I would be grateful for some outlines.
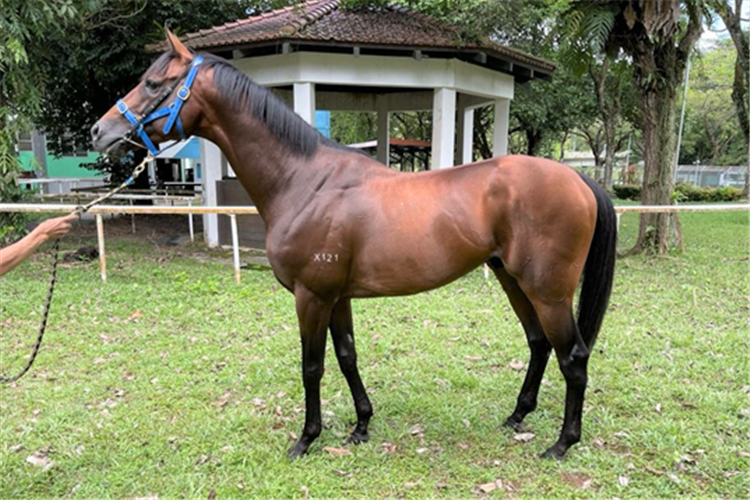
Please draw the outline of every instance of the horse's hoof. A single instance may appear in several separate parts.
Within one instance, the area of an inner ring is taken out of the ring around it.
[[[307,450],[307,446],[298,441],[293,447],[288,450],[287,455],[288,458],[293,461],[297,459],[306,454]]]
[[[362,433],[355,431],[350,435],[349,435],[345,442],[347,444],[351,443],[357,445],[363,443],[368,442],[370,438],[367,432]]]
[[[561,451],[554,446],[552,446],[540,455],[540,458],[545,459],[555,459],[559,461],[564,459],[565,454],[565,450]]]
[[[503,424],[503,426],[511,428],[519,432],[524,430],[525,428],[525,424],[521,421],[519,422],[514,420],[509,417]]]

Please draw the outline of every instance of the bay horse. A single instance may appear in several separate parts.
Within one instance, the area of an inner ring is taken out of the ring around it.
[[[327,140],[268,91],[216,55],[192,53],[172,32],[167,33],[170,50],[157,58],[138,84],[92,127],[93,146],[98,151],[116,156],[133,150],[134,141],[122,139],[136,128],[144,143],[176,139],[175,116],[182,133],[206,138],[219,146],[255,204],[267,228],[267,257],[279,282],[294,294],[301,338],[306,411],[303,432],[288,453],[292,459],[304,454],[321,432],[320,384],[323,373],[326,338],[329,328],[338,362],[352,393],[358,422],[347,440],[356,444],[369,440],[368,425],[374,412],[357,368],[351,305],[351,299],[414,294],[443,286],[487,262],[501,284],[525,332],[530,350],[528,369],[514,410],[504,424],[518,429],[526,415],[535,409],[539,388],[552,348],[566,383],[564,420],[558,440],[541,455],[562,458],[569,447],[579,441],[588,359],[606,311],[612,286],[616,251],[616,219],[610,199],[600,185],[560,163],[526,156],[507,156],[453,168],[415,173],[398,173],[360,153]],[[175,99],[165,112],[152,112],[158,97]],[[577,319],[572,304],[580,281]],[[191,81],[177,90],[183,79]]]

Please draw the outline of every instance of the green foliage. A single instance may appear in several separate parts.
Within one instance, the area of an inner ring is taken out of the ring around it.
[[[734,113],[731,94],[735,60],[735,50],[730,41],[726,39],[704,53],[694,56],[687,99],[686,117],[680,154],[680,164],[731,165],[740,165],[747,162],[747,145],[735,120],[730,118]]]
[[[520,5],[550,3],[550,0],[525,0],[513,2],[492,2],[485,0],[401,0],[395,4],[405,6],[453,25],[458,29],[459,40],[473,40],[485,37],[489,34],[494,33],[508,15]],[[343,8],[353,10],[376,10],[386,8],[394,3],[390,0],[343,0],[341,4]]]
[[[748,111],[748,94],[750,67],[750,32],[747,28],[746,19],[742,18],[742,0],[731,1],[727,0],[704,0],[717,16],[709,16],[709,26],[718,20],[728,32],[736,51],[732,97],[735,109],[736,118],[742,132],[742,136],[746,145],[750,139],[750,117]],[[750,186],[750,177],[747,178],[746,193]]]
[[[571,72],[565,66],[559,66],[551,82],[535,80],[522,85],[516,85],[514,99],[511,104],[511,132],[521,136],[524,149],[518,152],[534,155],[549,147],[551,142],[559,139],[562,134],[575,128],[586,127],[596,119],[597,114],[595,97],[591,81],[587,78],[581,78]]]
[[[41,108],[42,90],[46,76],[43,70],[35,63],[38,59],[50,56],[50,47],[45,42],[45,37],[52,33],[59,32],[75,12],[70,2],[61,2],[56,5],[43,0],[4,0],[0,9],[0,165],[1,183],[14,182],[13,172],[17,172],[19,168],[15,150],[15,139],[18,133],[29,129],[32,121],[38,114]]]
[[[28,191],[19,186],[18,180],[21,170],[15,150],[14,137],[11,130],[0,130],[0,203],[20,203],[28,200],[29,196]],[[26,228],[29,218],[27,213],[0,212],[0,248],[21,237],[26,233]]]
[[[423,140],[427,141],[431,141],[432,131],[432,113],[429,111],[417,111],[413,112],[401,112],[393,113],[391,117],[391,136],[395,138]]]
[[[742,190],[728,186],[724,186],[713,188],[696,186],[686,183],[678,183],[675,187],[676,200],[682,202],[726,202],[739,201],[741,198]]]
[[[615,25],[616,17],[621,14],[621,6],[614,2],[590,1],[578,1],[569,6],[557,20],[555,28],[561,39],[562,49],[561,55],[563,62],[575,72],[582,74],[587,70],[594,55],[608,53],[609,40]]]
[[[363,142],[375,139],[376,135],[376,115],[372,113],[335,111],[331,113],[331,139],[341,144],[345,145]]]
[[[16,139],[20,131],[28,131],[42,109],[42,92],[48,75],[36,62],[52,56],[52,47],[47,42],[47,36],[60,33],[79,12],[71,0],[53,2],[42,0],[3,0],[0,4],[0,202],[19,202],[26,199],[26,192],[18,187],[17,180],[21,171],[16,149]],[[25,234],[28,217],[24,214],[0,213],[0,246]]]
[[[74,28],[50,40],[58,49],[58,58],[44,60],[44,71],[50,76],[45,95],[45,105],[38,124],[48,136],[48,146],[55,154],[63,154],[81,146],[86,147],[90,142],[89,130],[92,124],[113,105],[117,98],[123,96],[136,84],[138,79],[151,63],[153,55],[145,52],[144,45],[163,40],[163,28],[165,24],[178,34],[205,28],[244,17],[248,9],[264,2],[214,0],[210,1],[188,0],[137,0],[130,2],[98,2],[86,18],[82,18]]]
[[[47,36],[61,31],[77,12],[70,0],[53,3],[43,0],[4,0],[0,9],[0,87],[0,131],[14,133],[25,129],[40,110],[42,89],[46,76],[42,68],[35,64],[40,59],[51,57],[52,48],[47,42]],[[4,140],[0,145],[4,148],[8,145]]]
[[[584,16],[582,27],[583,32],[595,52],[601,52],[607,43],[610,34],[614,26],[615,17],[617,14],[616,10],[610,5],[598,5],[595,3],[590,3],[591,10],[589,14]]]
[[[687,183],[679,183],[675,185],[674,196],[675,201],[682,202],[732,202],[741,200],[742,190],[730,186],[708,187],[695,186]],[[614,185],[614,193],[617,198],[623,200],[640,201],[641,191],[641,186],[635,185]]]
[[[21,171],[15,151],[14,137],[8,129],[0,131],[0,202],[5,203],[20,202],[26,200],[25,191],[20,188],[17,181]],[[28,217],[22,213],[16,213],[0,212],[0,248],[24,234]]]
[[[640,200],[641,186],[637,185],[614,185],[613,188],[615,197],[621,200],[627,200],[638,201]]]
[[[581,46],[593,40],[592,48],[598,48],[600,56],[614,56],[622,54],[632,60],[635,84],[638,91],[641,122],[644,140],[644,198],[657,203],[668,203],[672,196],[672,184],[662,180],[671,178],[674,164],[673,144],[676,133],[673,129],[677,90],[682,80],[687,60],[701,33],[704,10],[703,0],[649,0],[645,2],[613,0],[575,0],[571,5],[569,12],[578,12],[574,33],[578,34]],[[639,237],[633,252],[659,250],[653,253],[665,253],[671,244],[670,225],[666,221],[675,217],[665,214],[642,216]],[[608,16],[601,15],[601,9],[612,9],[615,22],[610,25]],[[652,234],[648,234],[648,225],[656,228]],[[676,226],[678,241],[680,226]],[[606,33],[606,41],[601,39]],[[597,20],[589,22],[592,17]]]

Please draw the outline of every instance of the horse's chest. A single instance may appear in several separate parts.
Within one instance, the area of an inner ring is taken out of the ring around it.
[[[340,241],[313,234],[306,235],[282,235],[275,238],[271,237],[267,238],[267,255],[277,277],[287,288],[293,289],[297,285],[302,284],[308,289],[321,294],[334,293],[342,288],[345,282],[350,261],[350,256]]]

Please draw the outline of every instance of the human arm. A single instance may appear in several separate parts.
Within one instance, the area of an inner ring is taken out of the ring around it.
[[[77,215],[72,214],[65,216],[46,220],[37,226],[32,232],[22,239],[6,248],[0,249],[0,276],[8,272],[16,267],[33,253],[41,245],[48,240],[60,238],[66,234],[71,228],[72,221],[76,219]]]

